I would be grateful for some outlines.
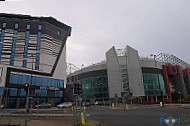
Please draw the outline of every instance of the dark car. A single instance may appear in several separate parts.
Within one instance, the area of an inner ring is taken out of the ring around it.
[[[90,102],[86,102],[85,106],[88,107],[91,105]]]
[[[49,108],[53,106],[49,103],[42,103],[38,105],[35,105],[35,108]]]

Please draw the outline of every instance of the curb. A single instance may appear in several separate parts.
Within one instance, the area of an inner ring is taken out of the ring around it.
[[[177,108],[189,109],[190,109],[190,107],[179,107]]]
[[[114,110],[127,111],[131,111],[136,110],[132,108],[132,109],[127,110],[123,108],[110,108],[108,109]]]

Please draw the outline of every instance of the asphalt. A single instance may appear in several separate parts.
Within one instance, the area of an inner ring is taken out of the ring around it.
[[[89,120],[99,121],[101,126],[166,126],[164,122],[163,121],[161,125],[161,118],[167,119],[168,117],[177,119],[180,118],[181,122],[171,126],[190,126],[190,104],[167,104],[163,107],[161,107],[158,104],[154,105],[129,105],[129,109],[127,111],[124,106],[120,105],[116,106],[117,107],[103,106],[92,106],[88,108],[86,108],[86,119]],[[40,120],[47,119],[45,120],[58,119],[73,119],[72,113],[70,109],[68,111],[51,108],[52,109],[46,110],[48,109],[33,110],[33,115],[31,116],[34,120],[38,114],[38,118],[36,119],[42,119]],[[8,110],[7,111],[7,117],[10,118],[15,118],[21,115],[24,115],[20,118],[24,117],[25,110],[23,109],[10,109]]]
[[[87,117],[87,119],[91,119],[100,122],[101,126],[165,126],[165,124],[163,121],[161,125],[161,118],[163,118],[165,119],[169,117],[178,118],[184,119],[178,124],[174,124],[177,126],[190,126],[190,109],[179,108],[175,108],[161,107],[158,105],[134,105],[129,107],[134,108],[131,110],[111,109],[108,107],[100,106],[102,107],[93,107],[92,109],[88,109],[87,112],[92,116]]]

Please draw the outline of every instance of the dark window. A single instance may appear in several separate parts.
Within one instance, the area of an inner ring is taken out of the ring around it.
[[[55,91],[55,97],[59,97],[59,91]]]

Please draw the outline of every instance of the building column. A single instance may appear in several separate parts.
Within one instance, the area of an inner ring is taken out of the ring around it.
[[[154,104],[154,100],[153,96],[151,96],[150,103],[153,104]]]

